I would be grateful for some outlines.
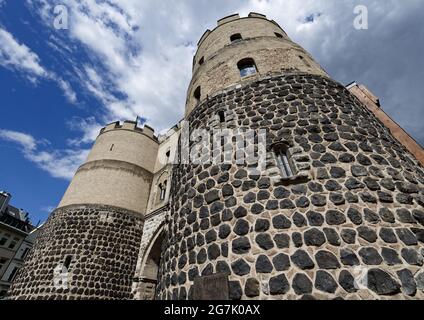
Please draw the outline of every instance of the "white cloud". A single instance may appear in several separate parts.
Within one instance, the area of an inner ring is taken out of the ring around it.
[[[18,144],[27,152],[31,152],[35,150],[37,146],[36,140],[30,135],[25,133],[7,130],[0,129],[0,139],[13,142]]]
[[[32,76],[42,77],[46,77],[48,74],[46,70],[39,64],[40,59],[35,53],[30,50],[27,46],[23,44],[19,44],[10,33],[0,27],[0,65],[7,68],[14,70],[18,70],[23,71],[28,73]]]
[[[59,78],[58,80],[58,84],[63,91],[65,96],[69,102],[74,103],[78,102],[77,101],[77,97],[76,94],[73,90],[69,83],[70,82],[64,81],[65,80]]]
[[[67,121],[67,125],[71,130],[80,132],[82,133],[82,137],[67,140],[68,145],[73,146],[79,147],[83,144],[88,144],[95,140],[99,133],[102,127],[102,125],[97,122],[94,117],[90,117],[85,119],[83,118],[75,117]]]
[[[66,98],[71,103],[77,103],[77,97],[70,84],[54,73],[45,69],[41,64],[39,56],[24,44],[19,43],[13,36],[13,35],[4,29],[0,28],[0,65],[10,70],[22,72],[30,82],[36,84],[40,78],[51,80],[56,82]]]
[[[57,207],[51,206],[43,206],[41,209],[40,207],[41,211],[42,211],[49,214],[53,212],[56,208]]]
[[[75,173],[77,169],[86,159],[90,150],[80,149],[74,150],[68,149],[66,150],[40,151],[29,153],[25,153],[26,158],[31,161],[35,163],[42,169],[47,172],[52,176],[56,178],[61,178],[71,180]]]
[[[87,63],[75,68],[81,85],[101,102],[104,107],[103,117],[99,119],[104,123],[115,120],[133,119],[137,116],[141,116],[158,131],[171,126],[183,116],[185,95],[190,77],[191,61],[195,48],[192,41],[193,25],[191,19],[184,15],[186,4],[175,3],[174,15],[167,17],[168,4],[161,4],[157,2],[112,1],[96,3],[91,1],[60,1],[69,8],[70,18],[69,40],[76,41],[88,50],[95,63]],[[31,1],[40,5],[33,7],[39,9],[46,25],[51,25],[52,16],[45,16],[46,7],[51,7],[59,1]],[[152,25],[151,14],[162,12],[158,20]]]
[[[89,150],[81,149],[77,149],[73,150],[69,149],[61,150],[41,150],[49,143],[42,139],[40,143],[32,136],[25,133],[0,129],[0,139],[12,142],[18,144],[21,148],[22,153],[24,154],[25,158],[34,163],[40,168],[56,178],[71,180],[78,167],[86,160]]]

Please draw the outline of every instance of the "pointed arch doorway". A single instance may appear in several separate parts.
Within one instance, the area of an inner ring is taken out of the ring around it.
[[[141,294],[141,300],[156,300],[156,289],[158,281],[158,274],[162,248],[162,244],[164,237],[164,227],[162,226],[156,233],[147,249],[144,257],[142,266],[140,282]]]

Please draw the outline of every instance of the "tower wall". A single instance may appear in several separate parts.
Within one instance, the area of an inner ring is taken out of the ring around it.
[[[230,299],[292,299],[309,298],[382,299],[391,298],[404,299],[424,297],[424,274],[422,270],[424,253],[423,168],[411,154],[392,136],[387,128],[354,96],[340,84],[330,79],[312,59],[308,64],[316,66],[313,70],[298,66],[281,52],[276,55],[291,68],[282,67],[272,59],[260,60],[260,51],[268,51],[278,42],[294,51],[298,46],[280,38],[262,37],[255,40],[246,39],[213,52],[215,56],[196,69],[189,90],[186,117],[192,133],[196,128],[210,130],[216,128],[266,130],[266,169],[250,175],[246,164],[222,163],[179,164],[174,168],[170,205],[170,220],[166,228],[159,277],[159,299],[189,299],[193,297],[194,278],[218,273],[229,275]],[[291,179],[284,178],[273,148],[276,143],[286,143],[295,174]],[[259,73],[247,78],[241,78],[236,65],[237,58],[255,57]],[[215,31],[205,34],[199,46],[224,26],[243,23],[239,33],[257,23],[257,18],[239,19],[233,16],[222,21]],[[208,88],[198,105],[192,103],[192,91],[200,81]],[[232,160],[241,147],[238,142],[232,141]],[[229,33],[223,33],[224,39],[211,41],[220,45],[227,41]],[[274,31],[274,23],[260,20]],[[269,75],[262,75],[261,69],[269,70]],[[199,142],[190,141],[190,147],[196,146]],[[248,141],[247,148],[255,148]]]
[[[122,124],[114,123],[102,129],[85,164],[80,167],[74,177],[59,206],[51,215],[41,230],[34,247],[25,264],[18,274],[10,291],[10,298],[18,299],[132,299],[134,295],[131,291],[142,237],[144,221],[157,153],[158,143],[150,127],[138,128],[135,122],[126,121]]]
[[[117,123],[113,123],[102,130],[93,147],[87,159],[86,163],[79,168],[59,205],[61,207],[77,204],[101,204],[114,206],[137,212],[142,215],[146,212],[148,200],[158,149],[158,142],[150,130],[137,128],[134,122],[125,122],[122,126]]]

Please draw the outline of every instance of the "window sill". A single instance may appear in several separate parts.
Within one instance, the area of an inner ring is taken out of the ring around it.
[[[241,81],[245,82],[246,81],[253,80],[259,78],[259,75],[256,73],[254,74],[243,76],[241,76]]]

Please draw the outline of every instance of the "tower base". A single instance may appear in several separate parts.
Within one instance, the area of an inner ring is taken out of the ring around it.
[[[9,292],[9,299],[38,299],[61,300],[88,299],[132,299],[131,287],[135,271],[142,233],[143,225],[143,219],[139,214],[121,208],[98,205],[73,205],[55,210],[42,228],[36,244],[30,253],[24,266],[18,274]]]

